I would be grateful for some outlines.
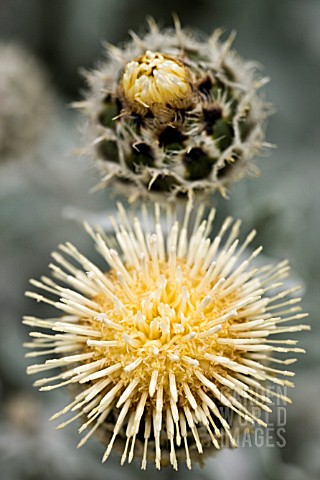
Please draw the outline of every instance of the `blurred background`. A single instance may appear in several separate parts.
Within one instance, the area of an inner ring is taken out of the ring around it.
[[[258,480],[268,479],[315,480],[320,477],[320,389],[319,266],[320,200],[319,190],[320,12],[319,0],[181,0],[54,0],[0,0],[0,117],[0,126],[7,143],[0,152],[0,302],[0,477],[7,480],[86,479],[148,478],[152,469],[144,475],[137,466],[120,467],[116,458],[103,465],[98,462],[104,448],[93,440],[80,451],[76,450],[78,435],[75,426],[57,432],[47,419],[67,402],[67,392],[38,393],[25,373],[27,362],[21,344],[27,340],[27,331],[21,324],[22,314],[45,314],[45,307],[36,306],[23,295],[28,286],[28,279],[46,273],[50,254],[59,242],[70,240],[86,252],[92,247],[78,221],[86,217],[93,221],[112,210],[115,200],[106,193],[87,194],[98,181],[90,159],[75,156],[74,150],[82,146],[81,119],[69,106],[70,102],[80,99],[85,84],[79,70],[92,68],[102,56],[101,40],[117,44],[129,39],[128,30],[142,32],[146,29],[145,17],[152,14],[162,27],[172,25],[172,12],[178,13],[183,26],[190,26],[208,33],[221,25],[227,33],[234,29],[238,32],[234,46],[243,57],[259,61],[264,67],[263,72],[272,78],[264,93],[278,110],[270,119],[266,140],[278,146],[269,156],[255,161],[262,173],[258,179],[246,179],[232,187],[229,200],[215,198],[214,202],[222,211],[242,218],[245,231],[258,228],[258,241],[264,245],[264,254],[275,259],[289,258],[294,276],[306,289],[302,308],[309,313],[313,332],[297,334],[307,352],[294,367],[296,387],[290,394],[294,403],[288,407],[284,448],[262,445],[220,452],[201,469],[197,467],[192,472],[164,470],[156,474],[158,478],[179,478]],[[14,99],[6,91],[5,78],[10,67],[16,74],[17,82]],[[10,122],[5,121],[12,111],[20,113],[19,129],[6,129]]]

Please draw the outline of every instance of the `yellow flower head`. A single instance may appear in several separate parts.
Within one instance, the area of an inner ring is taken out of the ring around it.
[[[28,296],[48,304],[63,312],[62,317],[43,319],[25,317],[24,322],[37,330],[31,333],[33,342],[25,344],[33,350],[28,356],[48,355],[57,357],[28,368],[28,373],[44,373],[60,367],[61,373],[35,381],[42,391],[70,384],[81,387],[74,401],[53,417],[69,412],[75,412],[61,427],[80,417],[84,420],[80,432],[88,430],[80,446],[99,428],[103,433],[106,450],[103,457],[105,462],[115,445],[122,448],[122,463],[141,457],[144,470],[148,460],[154,461],[158,469],[169,463],[177,470],[179,461],[185,462],[190,469],[193,458],[197,460],[207,451],[220,448],[222,439],[227,438],[231,446],[237,446],[231,423],[220,413],[226,408],[247,422],[266,425],[253,411],[252,407],[270,411],[268,395],[277,395],[265,384],[268,380],[279,385],[292,386],[291,382],[280,377],[293,376],[292,372],[270,367],[272,363],[288,365],[296,360],[291,358],[284,360],[272,357],[273,353],[303,352],[289,340],[272,340],[272,335],[309,329],[307,325],[287,326],[287,322],[306,316],[297,312],[300,298],[291,298],[295,288],[283,289],[281,280],[289,272],[287,262],[255,268],[251,263],[262,249],[257,247],[248,257],[246,248],[256,234],[252,231],[241,244],[238,239],[240,222],[227,217],[212,240],[210,236],[215,211],[211,211],[207,218],[203,218],[204,207],[199,208],[195,218],[189,202],[186,208],[183,221],[178,223],[169,207],[164,217],[157,205],[152,219],[142,207],[141,221],[136,217],[132,224],[121,205],[118,221],[114,221],[115,234],[119,249],[113,249],[114,241],[86,226],[100,254],[109,267],[101,269],[85,257],[70,243],[60,246],[63,254],[53,253],[52,273],[59,283],[47,277],[30,283],[48,293],[48,298],[33,292],[27,292]],[[37,329],[45,329],[50,333],[41,333]]]
[[[191,104],[191,100],[192,90],[187,69],[180,61],[172,57],[160,53],[147,50],[144,55],[132,61],[127,64],[122,79],[122,88],[123,94],[133,110],[142,111],[149,109],[156,114],[158,109],[167,105],[178,108],[185,108]]]

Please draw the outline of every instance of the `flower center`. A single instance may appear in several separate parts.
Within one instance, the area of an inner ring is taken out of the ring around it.
[[[137,110],[146,109],[153,111],[159,109],[159,106],[168,106],[172,108],[180,108],[185,105],[190,103],[190,99],[192,91],[189,79],[189,73],[182,62],[168,55],[163,54],[147,50],[144,55],[132,61],[127,64],[121,81],[121,86],[124,97],[133,109]]]
[[[168,372],[174,372],[178,383],[195,381],[194,368],[205,362],[204,353],[209,349],[211,353],[221,354],[225,347],[216,342],[219,338],[228,336],[228,322],[221,328],[219,318],[228,311],[228,307],[234,300],[234,294],[221,298],[218,294],[209,302],[209,294],[219,282],[217,278],[212,282],[204,284],[203,280],[205,272],[201,270],[196,272],[184,261],[170,258],[168,262],[159,262],[156,268],[140,273],[133,268],[127,270],[130,279],[112,270],[106,274],[115,287],[115,295],[123,306],[115,309],[112,300],[101,294],[94,299],[100,305],[103,312],[97,319],[101,321],[102,337],[102,345],[107,345],[107,349],[98,347],[98,355],[106,359],[107,365],[112,365],[120,361],[125,368],[121,380],[126,384],[131,380],[130,371],[137,369],[138,374],[145,383],[145,389],[148,389],[153,371],[157,370],[163,378],[164,387],[168,380]]]

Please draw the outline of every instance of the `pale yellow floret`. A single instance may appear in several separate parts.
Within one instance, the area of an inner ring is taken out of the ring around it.
[[[190,81],[190,74],[182,62],[168,55],[147,50],[144,55],[128,63],[125,68],[121,82],[122,91],[125,98],[132,108],[139,108],[143,107],[151,110],[155,110],[161,106],[165,106],[178,107],[182,104],[190,103],[189,99],[192,92]]]

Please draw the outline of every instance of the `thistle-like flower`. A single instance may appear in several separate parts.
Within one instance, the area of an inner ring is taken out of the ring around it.
[[[304,317],[297,305],[301,298],[291,297],[297,288],[283,288],[281,280],[287,275],[289,268],[287,261],[255,268],[252,263],[262,249],[258,247],[247,257],[247,247],[256,234],[253,230],[241,244],[237,238],[241,222],[228,217],[212,241],[209,236],[214,218],[214,210],[204,219],[202,206],[194,217],[188,202],[181,225],[176,221],[171,209],[167,206],[166,233],[161,222],[161,208],[157,205],[151,219],[142,208],[141,221],[136,217],[132,225],[123,207],[119,207],[119,220],[114,222],[115,236],[119,250],[114,250],[115,240],[106,238],[102,232],[85,225],[107,267],[101,269],[82,254],[70,243],[59,246],[63,254],[53,252],[54,264],[49,265],[56,280],[43,276],[40,281],[31,280],[33,286],[45,292],[47,297],[31,291],[26,295],[64,312],[62,316],[44,319],[26,316],[23,323],[36,328],[30,334],[34,341],[25,345],[33,350],[27,357],[50,356],[46,362],[28,367],[28,374],[55,373],[35,381],[35,385],[46,391],[67,385],[78,386],[75,399],[52,418],[73,411],[73,416],[59,426],[64,426],[80,417],[84,420],[79,432],[88,431],[79,445],[83,445],[97,429],[101,430],[106,449],[102,461],[107,459],[113,448],[122,449],[122,463],[135,457],[142,459],[141,467],[145,470],[148,460],[154,461],[158,469],[170,463],[175,470],[180,460],[189,466],[213,449],[219,449],[226,438],[231,446],[238,444],[231,423],[223,413],[225,409],[249,423],[266,424],[254,412],[256,408],[270,412],[270,396],[275,395],[289,402],[287,397],[270,389],[267,382],[282,386],[294,386],[286,377],[294,373],[271,366],[286,365],[296,362],[294,358],[281,359],[272,355],[304,352],[291,340],[273,340],[273,335],[307,330],[307,325],[287,326],[290,322]]]
[[[52,94],[48,88],[49,83],[45,73],[34,57],[22,47],[14,44],[0,44],[0,161],[21,158],[34,148],[43,132],[44,120],[48,115],[51,109]]]
[[[132,32],[132,41],[122,49],[108,45],[109,59],[100,65],[99,69],[88,75],[89,90],[86,101],[76,104],[87,114],[93,135],[89,150],[93,149],[102,178],[101,186],[115,180],[118,186],[122,185],[124,191],[135,196],[156,192],[165,193],[170,197],[191,192],[213,192],[218,190],[224,195],[229,184],[254,170],[250,160],[268,145],[264,143],[265,120],[270,112],[270,106],[258,96],[257,92],[268,80],[259,76],[254,63],[245,61],[231,48],[233,34],[224,42],[220,41],[221,31],[216,29],[210,38],[199,40],[194,33],[181,30],[179,22],[175,20],[175,29],[160,31],[153,20],[149,21],[150,31],[142,39]]]

